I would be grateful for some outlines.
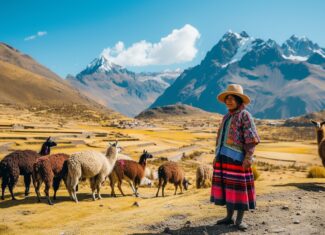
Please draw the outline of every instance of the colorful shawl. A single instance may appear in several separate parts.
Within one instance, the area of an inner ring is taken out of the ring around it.
[[[255,147],[260,141],[253,119],[250,113],[246,110],[244,104],[234,112],[229,112],[224,116],[218,131],[216,147],[216,154],[218,154],[220,149],[222,133],[225,120],[230,119],[227,123],[228,124],[225,130],[225,140],[223,144],[227,149],[234,151],[238,153],[245,154],[251,148],[255,148]]]

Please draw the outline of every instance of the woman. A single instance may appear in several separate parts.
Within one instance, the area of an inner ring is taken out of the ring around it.
[[[237,84],[230,84],[225,91],[221,93],[216,98],[227,106],[228,112],[223,118],[222,122],[218,131],[216,146],[216,156],[213,163],[214,172],[213,173],[213,181],[211,191],[211,201],[217,205],[226,205],[227,211],[227,216],[223,219],[217,221],[217,224],[236,224],[239,230],[246,230],[248,226],[243,221],[244,211],[251,209],[255,209],[256,203],[256,198],[253,175],[251,167],[253,160],[253,155],[255,147],[260,141],[252,116],[244,107],[250,103],[250,98],[243,93],[243,88]],[[236,221],[232,219],[235,210],[238,210]]]

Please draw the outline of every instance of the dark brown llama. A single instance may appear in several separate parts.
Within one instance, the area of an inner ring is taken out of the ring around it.
[[[1,199],[4,200],[4,195],[6,186],[8,185],[12,200],[16,200],[13,190],[18,181],[19,175],[24,175],[25,191],[25,196],[28,196],[29,194],[31,180],[31,176],[33,171],[33,166],[36,161],[41,155],[45,154],[45,155],[50,153],[50,148],[57,145],[50,137],[43,143],[40,153],[30,150],[18,150],[11,153],[4,157],[4,158],[0,163],[0,170],[2,173],[2,194]]]

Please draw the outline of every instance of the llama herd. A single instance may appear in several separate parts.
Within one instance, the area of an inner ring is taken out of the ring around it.
[[[57,145],[49,136],[43,144],[39,153],[31,150],[18,150],[11,153],[4,157],[0,163],[0,177],[2,181],[1,187],[2,191],[1,199],[4,200],[5,190],[8,185],[12,200],[16,200],[13,190],[18,181],[20,175],[24,176],[25,192],[25,196],[29,195],[31,181],[33,183],[38,201],[41,200],[40,188],[43,183],[45,184],[45,194],[49,205],[53,205],[49,195],[49,190],[52,185],[54,192],[53,199],[56,200],[56,194],[62,180],[63,180],[71,199],[78,203],[77,193],[80,180],[89,179],[93,200],[101,199],[100,190],[105,180],[109,177],[111,190],[111,196],[116,198],[115,189],[116,182],[121,195],[125,195],[122,189],[122,181],[126,181],[130,186],[135,196],[139,196],[138,189],[141,184],[151,184],[151,182],[147,177],[158,180],[158,187],[156,195],[157,198],[161,187],[163,198],[165,186],[168,182],[175,185],[175,196],[179,187],[182,194],[183,188],[187,190],[190,183],[185,177],[185,172],[177,163],[168,161],[164,163],[159,167],[157,172],[152,171],[146,167],[147,163],[147,159],[154,158],[151,154],[144,150],[138,162],[128,159],[118,159],[119,147],[117,141],[109,146],[105,154],[91,150],[73,153],[70,156],[64,153],[50,154],[51,148]],[[325,142],[324,127],[325,121],[319,122],[311,120],[315,127],[317,139],[319,155],[325,167]],[[212,177],[212,166],[201,165],[197,167],[196,176],[196,188],[202,188],[206,181],[210,181]]]
[[[116,198],[115,189],[116,182],[121,195],[125,196],[121,186],[123,181],[126,181],[130,186],[135,196],[139,196],[138,189],[141,184],[151,184],[151,182],[147,177],[158,180],[158,189],[156,195],[158,197],[160,188],[162,188],[162,196],[165,196],[164,191],[165,187],[168,182],[174,184],[175,188],[175,196],[179,187],[182,194],[183,188],[187,190],[190,183],[185,177],[185,172],[176,162],[166,162],[159,167],[156,173],[146,167],[147,163],[147,159],[154,158],[151,154],[144,150],[138,162],[131,160],[118,158],[119,148],[117,141],[109,146],[105,154],[92,150],[88,150],[74,153],[69,155],[62,153],[54,154],[50,154],[51,147],[58,145],[49,137],[43,144],[40,153],[30,150],[18,150],[11,153],[4,157],[0,164],[0,178],[2,178],[2,200],[4,200],[5,190],[8,185],[12,200],[16,200],[13,190],[18,181],[19,176],[23,174],[25,186],[25,196],[29,196],[29,190],[31,182],[33,183],[38,201],[41,202],[40,188],[44,181],[45,187],[45,193],[48,204],[53,205],[49,192],[52,185],[54,192],[53,199],[56,200],[56,194],[62,180],[63,181],[72,200],[78,203],[77,193],[79,184],[81,180],[89,179],[93,200],[102,198],[100,192],[101,187],[107,178],[110,180],[111,196]],[[197,170],[197,187],[200,188],[207,179],[211,180],[212,174],[212,167],[199,167]]]

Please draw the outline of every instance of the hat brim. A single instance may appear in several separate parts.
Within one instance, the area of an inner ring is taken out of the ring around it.
[[[242,98],[244,104],[247,105],[251,102],[250,98],[246,95],[233,91],[226,91],[221,93],[217,96],[217,100],[222,103],[225,103],[225,99],[227,95],[235,95],[240,97],[241,98]]]

